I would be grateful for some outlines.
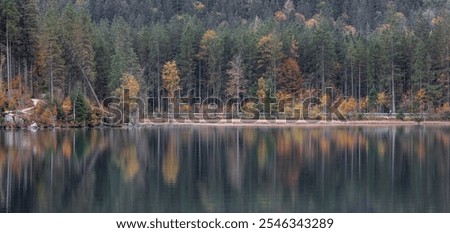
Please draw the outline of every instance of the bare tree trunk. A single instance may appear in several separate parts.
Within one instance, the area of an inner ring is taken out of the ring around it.
[[[354,82],[354,77],[353,62],[353,58],[351,61],[351,85],[352,93],[352,97],[353,97],[357,96],[355,95]]]
[[[324,58],[325,54],[324,55],[325,51],[324,52],[325,48],[323,43],[325,42],[322,42],[321,51],[321,67],[322,89],[322,94],[325,94],[325,62]]]
[[[394,55],[394,45],[393,38],[390,39],[392,39],[391,44],[391,86],[392,104],[392,113],[396,113],[396,104],[395,99],[396,101],[395,94],[395,72]]]
[[[345,65],[344,76],[345,80],[344,91],[344,96],[347,97],[348,97],[348,70],[347,65]]]
[[[361,64],[359,64],[358,67],[358,111],[361,112],[360,102],[361,100]]]
[[[21,95],[22,97],[22,76],[21,74],[17,76],[19,86],[18,87],[18,93],[19,97],[18,102],[19,109],[21,109],[23,106],[22,100]],[[19,64],[19,68],[21,65],[19,62]],[[20,68],[19,69],[19,74],[20,72]]]
[[[156,46],[157,46],[157,90],[158,112],[162,112],[161,107],[161,65],[160,56],[160,52],[159,41]]]
[[[34,91],[33,78],[33,73],[31,73],[30,78],[30,82],[29,80],[30,84],[29,82],[31,96],[34,97],[35,97]],[[33,70],[33,66],[32,65],[30,71],[31,71]]]
[[[0,47],[0,91],[3,87],[3,65],[6,59],[6,57],[5,59],[2,55],[2,51]]]
[[[198,85],[198,97],[201,98],[201,84],[202,68],[202,60],[200,60],[199,63],[199,70]]]
[[[447,72],[446,70],[447,76],[447,102],[450,102],[450,54],[449,49],[450,51],[449,44],[450,42],[448,42],[446,48],[446,56],[448,61],[447,62]]]
[[[392,94],[391,92],[392,96],[392,113],[396,113],[395,95],[395,76],[394,67],[393,67],[394,65],[392,61],[391,80],[391,88]]]
[[[87,90],[85,89],[87,89],[86,85],[86,81],[87,80],[83,79],[83,94],[86,99],[87,97]]]
[[[88,78],[85,72],[81,66],[80,64],[79,67],[81,70],[84,77],[85,82],[87,83],[97,103],[100,109],[102,106],[92,85],[91,84],[91,83]]]
[[[25,89],[28,89],[28,71],[29,73],[28,68],[28,63],[27,59],[25,59],[24,64],[24,83]]]
[[[6,36],[7,54],[7,89],[8,87],[7,95],[9,99],[11,96],[11,53],[10,49],[9,34],[9,29],[7,25],[6,30]]]
[[[53,57],[51,57],[50,66],[50,88],[51,102],[53,102],[54,98],[54,85],[53,81],[54,83],[53,72]]]

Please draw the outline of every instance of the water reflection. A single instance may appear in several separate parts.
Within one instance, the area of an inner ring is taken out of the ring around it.
[[[0,212],[450,212],[450,147],[450,128],[416,127],[399,127],[271,128],[179,127],[157,127],[149,129],[129,130],[114,129],[27,131],[0,131]]]

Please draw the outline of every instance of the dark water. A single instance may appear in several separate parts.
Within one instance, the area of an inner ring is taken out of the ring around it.
[[[113,129],[69,130],[0,132],[0,212],[213,212],[450,212],[450,127],[399,127],[269,128],[155,127],[155,128],[131,130]]]

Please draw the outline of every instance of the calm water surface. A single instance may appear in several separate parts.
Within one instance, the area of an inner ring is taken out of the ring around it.
[[[54,130],[33,132],[25,131],[0,131],[0,212],[161,212],[450,212],[450,127],[340,127],[282,128],[162,127],[132,130],[110,129]]]

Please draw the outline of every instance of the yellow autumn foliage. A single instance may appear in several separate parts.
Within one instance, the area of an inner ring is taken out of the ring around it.
[[[164,64],[162,77],[163,83],[163,87],[165,88],[169,95],[168,97],[170,98],[174,98],[175,96],[175,92],[180,89],[180,84],[179,86],[180,80],[180,73],[177,67],[177,65],[175,61],[170,61]]]
[[[68,97],[67,97],[63,100],[62,104],[62,108],[63,112],[66,116],[70,115],[73,110],[72,107],[72,102],[70,98]]]
[[[117,90],[116,88],[115,94],[116,96],[120,96],[123,101],[124,95],[124,91],[127,90],[129,91],[129,97],[137,97],[139,93],[140,89],[140,85],[136,78],[132,75],[128,73],[124,73],[121,80],[121,85]]]
[[[287,20],[287,15],[282,11],[278,11],[276,12],[275,12],[274,16],[275,20],[279,22],[283,22]]]
[[[353,97],[351,97],[347,99],[343,101],[344,102],[340,105],[339,110],[340,110],[342,114],[347,115],[351,115],[356,113],[358,109],[358,104],[357,100]]]
[[[47,108],[45,108],[45,109],[41,115],[40,114],[39,121],[40,123],[47,126],[51,125],[53,122],[53,114],[51,109]]]
[[[266,98],[267,88],[267,84],[265,78],[261,77],[262,78],[258,79],[258,86],[257,95],[261,103],[263,103],[264,102]]]
[[[354,27],[350,25],[345,25],[344,28],[345,33],[350,36],[355,36],[357,32],[355,27]]]
[[[312,18],[308,20],[305,23],[306,27],[310,29],[311,29],[319,25],[319,23],[316,19]]]
[[[386,93],[382,92],[380,93],[378,93],[377,96],[377,104],[380,105],[385,105],[389,102]]]

